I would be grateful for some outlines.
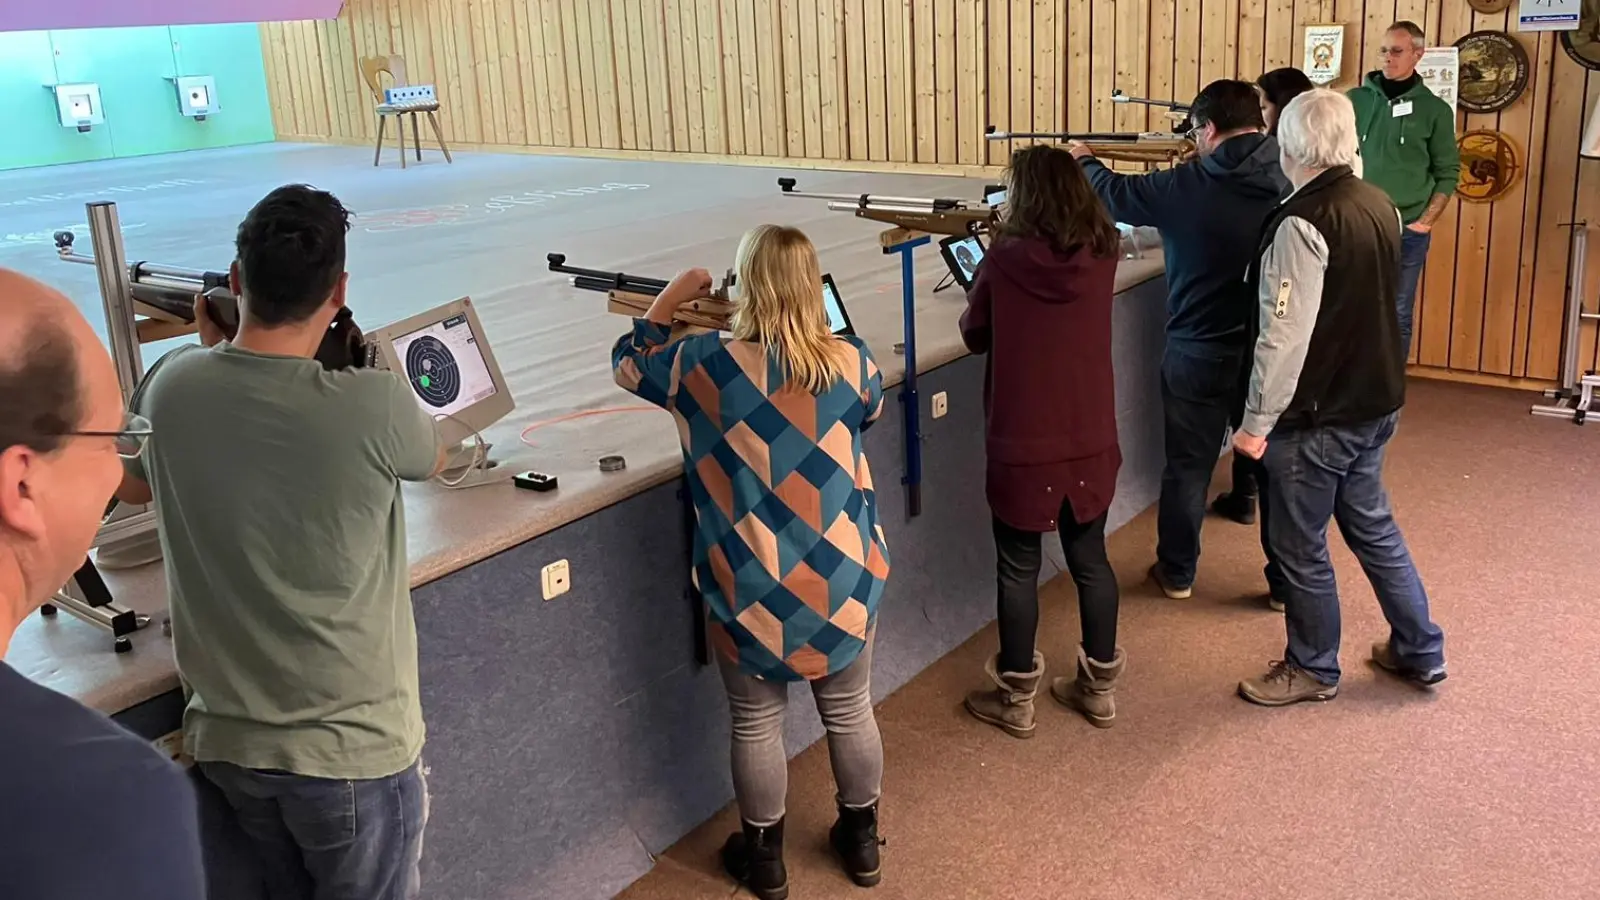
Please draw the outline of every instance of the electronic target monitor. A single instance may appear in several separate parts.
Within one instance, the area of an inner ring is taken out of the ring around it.
[[[446,444],[456,444],[485,429],[511,412],[515,404],[487,341],[471,298],[463,298],[378,329],[373,338],[381,367],[405,376],[420,406],[436,418]]]

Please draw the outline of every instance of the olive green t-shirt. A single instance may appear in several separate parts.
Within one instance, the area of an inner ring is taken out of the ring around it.
[[[128,467],[153,488],[168,585],[174,647],[179,674],[189,692],[183,727],[185,751],[198,760],[336,779],[380,778],[404,770],[418,758],[424,738],[418,683],[417,644],[410,594],[401,481],[427,479],[438,457],[436,428],[399,375],[378,370],[325,371],[314,360],[260,355],[223,343],[213,348],[183,347],[157,363],[132,404],[153,426],[145,452]]]

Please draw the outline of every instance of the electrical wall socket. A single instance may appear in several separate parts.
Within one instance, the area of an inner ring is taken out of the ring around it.
[[[544,567],[541,573],[542,593],[544,601],[549,601],[567,593],[571,587],[570,569],[568,561],[564,559],[550,564]]]
[[[931,399],[931,414],[934,419],[943,418],[948,412],[948,397],[946,392],[940,392],[933,395]]]

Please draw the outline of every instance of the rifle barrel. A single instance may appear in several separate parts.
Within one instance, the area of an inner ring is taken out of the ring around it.
[[[1080,133],[1058,132],[1013,132],[993,131],[985,136],[990,140],[1041,139],[1068,141],[1099,142],[1123,141],[1132,143],[1142,139],[1150,139],[1150,136],[1138,133]]]
[[[549,254],[552,258],[548,258],[550,271],[574,276],[573,284],[583,289],[596,290],[622,289],[640,293],[658,293],[669,284],[668,280],[651,278],[618,272],[569,266],[565,264],[565,257],[558,254]],[[580,280],[586,284],[578,284]]]

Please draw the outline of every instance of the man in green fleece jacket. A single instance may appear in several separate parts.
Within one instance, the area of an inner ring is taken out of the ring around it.
[[[1424,31],[1412,21],[1399,21],[1387,30],[1382,45],[1383,69],[1369,73],[1364,83],[1347,93],[1355,109],[1363,178],[1384,190],[1399,209],[1404,223],[1397,304],[1402,345],[1410,351],[1415,293],[1428,252],[1432,228],[1456,190],[1460,165],[1455,132],[1455,115],[1450,106],[1431,92],[1415,71],[1426,46]]]

